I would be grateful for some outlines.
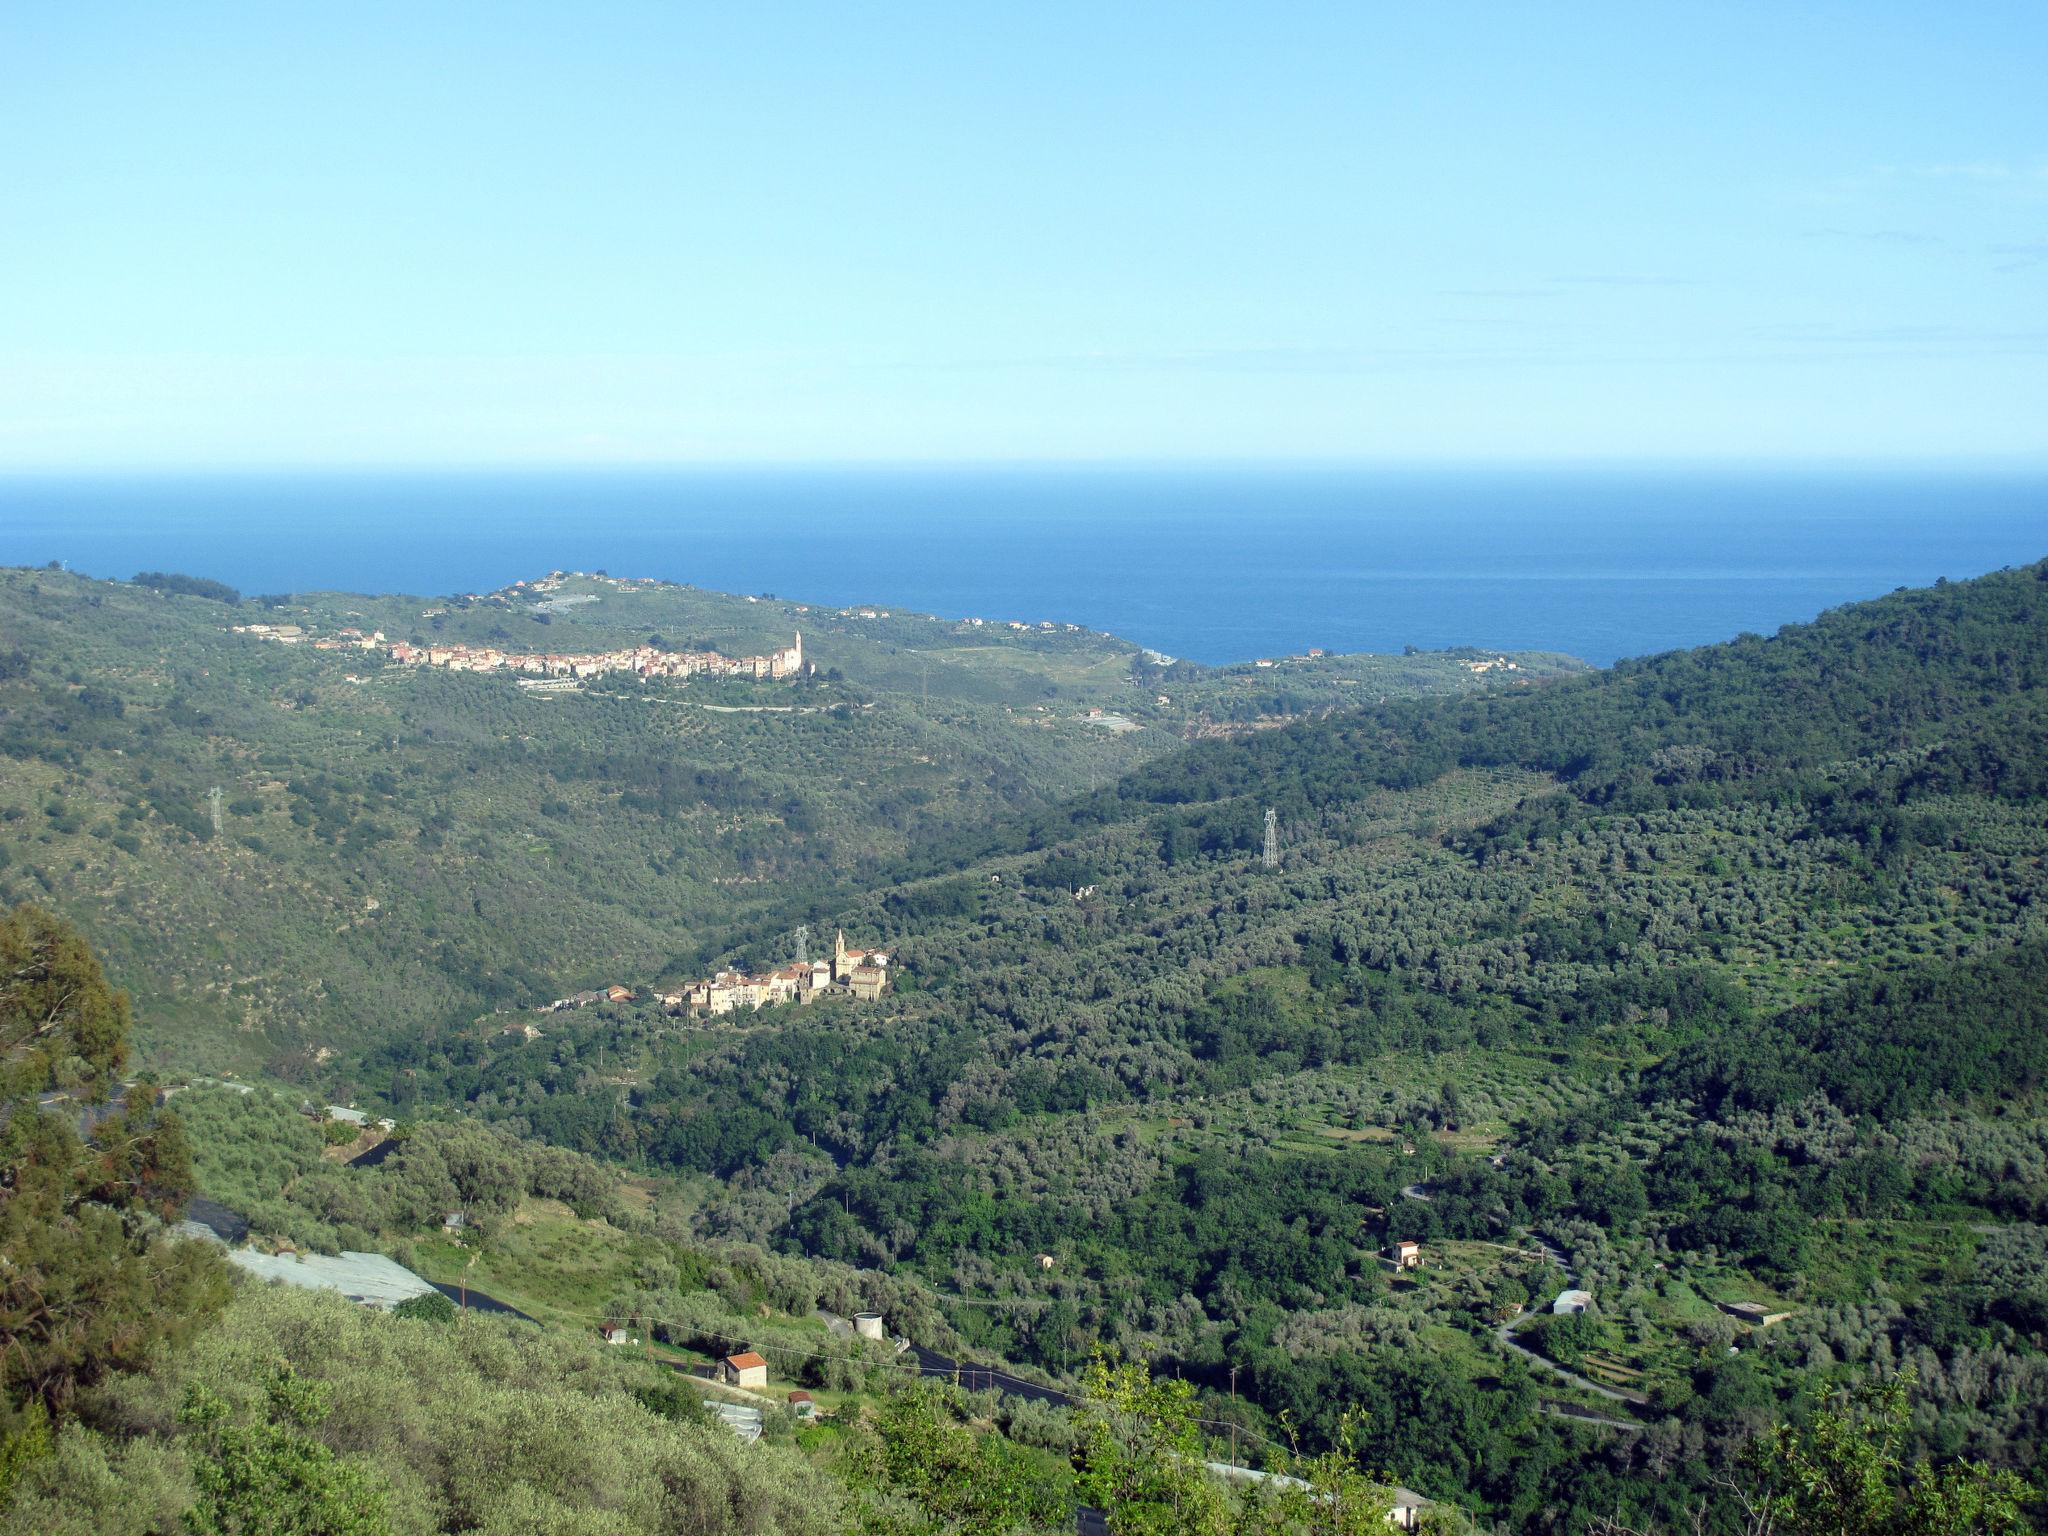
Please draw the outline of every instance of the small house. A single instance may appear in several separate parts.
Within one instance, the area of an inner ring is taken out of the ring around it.
[[[1590,1292],[1579,1289],[1567,1289],[1559,1294],[1552,1305],[1551,1310],[1554,1315],[1572,1315],[1584,1313],[1594,1306],[1594,1299]]]
[[[1419,1243],[1411,1240],[1403,1240],[1391,1243],[1387,1251],[1388,1257],[1397,1270],[1418,1269],[1423,1267],[1422,1251]]]
[[[614,1325],[605,1327],[601,1331],[601,1336],[608,1345],[623,1345],[630,1342],[630,1337],[625,1327]]]
[[[733,1387],[758,1389],[766,1386],[767,1378],[767,1361],[757,1353],[749,1351],[727,1356],[722,1362],[721,1373],[726,1384]]]
[[[817,1405],[811,1393],[800,1389],[790,1391],[787,1395],[787,1402],[792,1414],[801,1419],[815,1418],[817,1412]]]
[[[606,993],[606,999],[612,1003],[630,1002],[635,998],[632,990],[621,985],[614,984],[608,987]]]
[[[1419,1531],[1426,1512],[1436,1507],[1434,1501],[1405,1487],[1397,1485],[1390,1490],[1391,1502],[1386,1518],[1388,1524],[1398,1530],[1408,1532]]]

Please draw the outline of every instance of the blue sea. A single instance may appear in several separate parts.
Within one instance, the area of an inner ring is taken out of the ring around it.
[[[327,589],[433,594],[486,590],[560,566],[828,603],[869,602],[964,617],[1066,620],[1109,630],[1167,654],[1217,663],[1306,649],[1389,651],[1465,644],[1567,651],[1597,663],[1799,622],[1844,601],[2048,557],[2048,473],[1559,469],[1483,471],[992,467],[296,474],[0,478],[0,564],[62,562],[97,576],[163,568],[220,579],[251,593]]]

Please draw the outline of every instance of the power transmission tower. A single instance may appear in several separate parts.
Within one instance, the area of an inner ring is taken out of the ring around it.
[[[807,925],[800,925],[797,929],[795,935],[796,962],[801,965],[807,965],[809,961],[808,947],[810,930]]]
[[[209,798],[213,833],[217,836],[223,832],[223,822],[221,805],[223,792],[219,786],[213,786],[209,792]]]
[[[1277,837],[1277,812],[1269,807],[1265,814],[1265,824],[1262,866],[1268,869],[1277,868],[1279,861]]]

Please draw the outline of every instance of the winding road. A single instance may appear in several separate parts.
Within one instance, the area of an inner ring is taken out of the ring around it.
[[[1638,1406],[1647,1406],[1648,1399],[1640,1394],[1630,1393],[1611,1388],[1580,1375],[1517,1342],[1511,1333],[1516,1319],[1509,1319],[1496,1327],[1496,1337],[1503,1347],[1519,1355],[1526,1361],[1578,1387],[1608,1400]],[[1563,1273],[1568,1286],[1576,1279],[1563,1253],[1540,1234],[1532,1232],[1529,1236],[1534,1247]],[[1562,1416],[1585,1419],[1590,1422],[1622,1426],[1619,1422],[1571,1412],[1567,1408]]]
[[[1532,1365],[1586,1391],[1608,1400],[1635,1406],[1647,1406],[1647,1397],[1609,1387],[1576,1373],[1519,1343],[1512,1335],[1517,1318],[1502,1322],[1495,1328],[1495,1336],[1503,1348],[1519,1356]],[[1565,1254],[1539,1233],[1527,1234],[1531,1245],[1562,1272],[1568,1286],[1577,1278],[1567,1262]],[[1573,1411],[1568,1406],[1555,1405],[1551,1410],[1562,1416],[1617,1428],[1638,1429],[1642,1426]],[[1400,1190],[1402,1198],[1428,1204],[1432,1199],[1423,1183],[1411,1183]],[[1502,1244],[1492,1244],[1508,1251],[1527,1252]]]

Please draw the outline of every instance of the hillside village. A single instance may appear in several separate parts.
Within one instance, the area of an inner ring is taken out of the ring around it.
[[[864,1001],[878,1000],[888,988],[890,957],[886,952],[847,948],[843,931],[837,934],[831,960],[801,961],[762,974],[722,971],[713,977],[697,981],[682,990],[658,994],[659,1000],[672,1012],[700,1013],[712,1016],[788,1003],[808,1004],[833,993]]]
[[[814,668],[805,662],[800,632],[789,646],[764,655],[730,657],[715,651],[680,652],[646,644],[595,653],[527,652],[467,644],[423,645],[388,640],[383,632],[349,628],[310,641],[314,650],[383,652],[390,661],[407,666],[441,667],[456,672],[507,672],[539,677],[583,679],[624,671],[644,678],[733,677],[761,680],[788,680],[808,675]],[[258,623],[232,626],[233,632],[288,646],[308,642],[307,632],[299,625]]]
[[[796,962],[758,974],[727,969],[679,988],[654,992],[654,998],[670,1015],[715,1017],[789,1003],[807,1005],[832,994],[872,1002],[888,991],[892,956],[886,951],[848,948],[842,931],[836,934],[832,958]],[[588,990],[539,1006],[537,1013],[563,1012],[607,1002],[620,1003],[635,1001],[636,993],[616,983],[603,990]],[[504,1031],[534,1038],[539,1032],[530,1025],[511,1025]]]

